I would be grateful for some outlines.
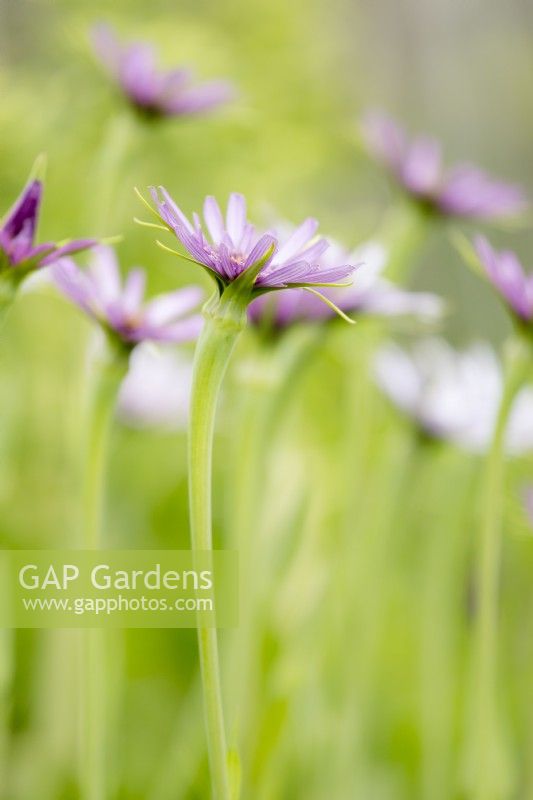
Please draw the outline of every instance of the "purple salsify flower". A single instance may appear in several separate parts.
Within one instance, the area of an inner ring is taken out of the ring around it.
[[[463,448],[475,452],[486,452],[492,440],[503,392],[503,370],[492,348],[480,342],[462,351],[456,351],[445,341],[433,338],[419,342],[409,352],[392,343],[382,347],[377,354],[374,369],[375,378],[381,389],[398,408],[415,421],[419,428],[431,437],[450,441]],[[517,455],[533,450],[533,386],[527,386],[518,393],[511,412],[505,438],[506,453]]]
[[[410,195],[443,215],[469,219],[490,220],[517,215],[527,207],[526,196],[520,187],[496,180],[474,165],[464,164],[448,169],[444,168],[440,143],[422,135],[409,141],[404,130],[388,115],[375,111],[367,114],[363,121],[362,132],[367,148],[376,159],[386,166],[395,179]]]
[[[533,274],[526,274],[517,256],[511,251],[497,251],[493,248],[485,237],[478,236],[475,241],[475,248],[482,266],[491,282],[512,312],[516,316],[523,322],[530,323],[533,319]]]
[[[0,275],[5,274],[13,279],[22,278],[30,271],[50,265],[64,256],[82,251],[95,245],[96,239],[81,239],[59,243],[47,242],[36,245],[35,238],[42,196],[43,186],[41,180],[31,179],[0,225]]]
[[[53,266],[53,277],[56,284],[66,296],[109,332],[116,335],[120,341],[132,347],[141,341],[153,341],[176,343],[194,340],[199,335],[203,322],[201,315],[189,313],[199,305],[203,292],[197,287],[189,287],[156,297],[148,302],[144,303],[145,275],[142,269],[132,269],[122,284],[115,252],[110,247],[99,247],[94,253],[89,269],[83,272],[71,259],[63,259]]]
[[[319,264],[324,267],[343,262],[361,265],[356,269],[352,286],[325,289],[322,294],[345,313],[385,317],[414,316],[430,322],[442,316],[444,308],[443,301],[434,294],[409,292],[400,289],[380,276],[386,264],[387,255],[385,249],[377,243],[370,242],[351,252],[334,243],[320,258]],[[257,325],[266,325],[270,328],[282,329],[299,322],[322,322],[336,317],[334,310],[314,295],[299,288],[284,292],[256,298],[249,307],[248,314],[251,321]]]
[[[198,214],[194,214],[192,223],[176,204],[164,188],[150,190],[157,209],[158,215],[168,229],[174,233],[195,262],[206,268],[222,290],[250,268],[261,265],[253,285],[253,294],[257,295],[267,291],[302,286],[313,286],[336,283],[350,276],[354,268],[350,265],[329,264],[321,267],[323,256],[329,246],[327,240],[315,237],[318,225],[315,219],[309,218],[296,228],[281,246],[275,234],[271,232],[260,234],[247,219],[246,200],[241,194],[234,193],[230,195],[225,219],[216,200],[212,196],[205,199],[203,213],[204,221],[203,225]]]
[[[157,68],[154,48],[146,43],[121,44],[110,26],[101,23],[93,30],[93,40],[95,52],[109,73],[117,82],[126,96],[137,109],[154,116],[184,116],[209,111],[230,100],[234,95],[234,90],[227,81],[213,81],[195,84],[191,72],[185,68],[162,71]]]

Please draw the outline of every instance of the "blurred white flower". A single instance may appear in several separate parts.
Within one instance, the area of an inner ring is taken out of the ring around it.
[[[473,452],[484,452],[488,447],[492,437],[503,389],[503,369],[489,344],[476,343],[461,351],[456,351],[442,339],[431,338],[417,343],[409,352],[392,343],[385,345],[378,353],[375,361],[374,372],[377,383],[394,404],[414,420],[430,436],[445,439]],[[525,387],[517,396],[510,417],[506,435],[506,451],[511,454],[519,454],[533,449],[533,387]]]
[[[135,348],[130,359],[130,370],[121,387],[118,403],[118,414],[122,421],[136,427],[154,427],[167,430],[181,430],[187,428],[192,377],[192,360],[182,353],[157,347],[152,344],[146,343]]]
[[[329,248],[321,257],[320,261],[324,269],[339,263],[349,263],[357,265],[351,284],[342,287],[325,289],[320,292],[345,313],[355,316],[398,317],[412,317],[423,323],[434,323],[441,319],[446,309],[445,302],[439,297],[431,293],[404,290],[382,276],[388,262],[388,251],[378,242],[370,240],[351,252],[335,241],[329,239]],[[280,330],[299,322],[317,323],[336,318],[336,312],[321,300],[304,289],[292,289],[284,292],[263,295],[255,299],[249,308],[249,320],[260,326],[266,322]]]

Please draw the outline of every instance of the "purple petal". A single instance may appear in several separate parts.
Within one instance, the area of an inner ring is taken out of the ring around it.
[[[143,107],[155,106],[161,86],[161,80],[156,72],[155,59],[155,52],[151,45],[143,43],[138,43],[130,46],[123,53],[120,65],[120,81],[125,91],[136,104]]]
[[[245,230],[246,216],[246,201],[243,195],[238,193],[232,193],[229,198],[226,217],[226,228],[229,235],[235,248],[238,249]]]
[[[54,281],[60,290],[73,302],[92,317],[95,317],[96,313],[95,309],[98,307],[98,299],[94,285],[88,276],[80,270],[72,260],[64,258],[56,263],[52,266],[52,276]]]
[[[490,219],[520,214],[527,206],[527,200],[524,192],[520,187],[504,183],[493,179],[480,169],[469,165],[457,167],[449,173],[447,180],[438,200],[439,206],[443,212],[453,215],[481,219]]]
[[[9,239],[13,239],[23,232],[24,239],[28,239],[30,243],[33,241],[37,224],[42,194],[42,184],[39,180],[34,180],[29,182],[4,219],[1,228],[3,235]]]
[[[253,241],[255,237],[255,226],[247,222],[245,226],[244,232],[242,238],[241,237],[240,249],[242,253],[246,253],[252,246]]]
[[[294,231],[285,243],[279,250],[276,257],[276,263],[281,265],[294,258],[299,252],[309,241],[315,234],[318,227],[318,223],[316,219],[308,218],[298,227]]]
[[[79,239],[77,240],[73,240],[49,253],[41,262],[41,266],[47,266],[65,256],[75,254],[96,246],[99,243],[94,239]]]
[[[148,340],[175,343],[180,343],[195,340],[201,332],[204,322],[202,315],[194,315],[185,319],[170,325],[166,325],[159,327],[148,324],[139,326],[132,334],[132,338],[136,341]]]
[[[420,194],[431,194],[437,191],[442,177],[442,156],[440,144],[431,138],[421,137],[414,140],[408,150],[402,166],[402,180],[409,191]]]
[[[248,311],[249,317],[252,322],[259,324],[265,322],[276,327],[284,328],[299,321],[320,322],[334,316],[334,312],[323,302],[316,297],[302,289],[293,288],[261,295],[250,304]]]
[[[198,287],[192,286],[162,295],[154,299],[148,303],[145,309],[145,319],[152,325],[161,325],[166,324],[179,317],[187,313],[198,306],[203,297],[203,291]]]
[[[166,72],[162,74],[160,103],[165,103],[169,102],[182,96],[184,88],[192,82],[193,76],[192,71],[188,68],[177,68]]]
[[[230,83],[223,81],[214,81],[194,87],[184,88],[169,97],[164,98],[162,104],[166,113],[171,114],[194,114],[212,110],[229,101],[235,97],[235,91]]]
[[[164,187],[160,185],[159,189],[164,199],[163,203],[159,198],[158,190],[154,187],[150,187],[150,192],[153,199],[159,209],[164,208],[169,216],[167,220],[172,227],[177,221],[188,230],[191,234],[195,232],[194,229],[186,215],[184,214]]]
[[[297,260],[304,260],[311,264],[312,263],[318,263],[329,249],[331,244],[325,239],[321,238],[309,246],[300,251],[297,255]]]
[[[245,270],[252,266],[261,260],[272,246],[276,246],[277,242],[275,238],[268,234],[264,234],[258,241],[247,256],[244,266]],[[272,259],[272,255],[268,261],[262,268],[266,268]]]
[[[491,282],[509,304],[514,312],[523,319],[528,320],[533,319],[533,299],[527,278],[524,272],[523,268],[515,254],[509,251],[496,252],[486,238],[480,236],[475,239],[475,247],[480,260]]]
[[[35,255],[35,251],[32,247],[31,223],[28,219],[24,224],[17,236],[11,239],[6,235],[2,233],[2,246],[8,257],[9,262],[13,265],[16,265],[23,261],[28,260],[32,253]]]
[[[119,267],[115,252],[111,247],[101,246],[94,250],[90,264],[89,273],[94,283],[100,302],[104,305],[111,304],[119,299],[121,295],[121,283]]]
[[[364,117],[362,123],[362,134],[368,149],[374,157],[389,167],[393,172],[398,173],[402,166],[406,148],[406,138],[403,129],[390,117],[381,111],[370,111]]]
[[[261,272],[256,281],[256,285],[260,286],[281,287],[286,286],[291,283],[307,283],[311,272],[308,262],[294,262],[291,264],[278,267],[272,267],[265,273]]]
[[[52,242],[45,242],[26,251],[23,256],[23,260],[28,261],[32,261],[40,267],[46,266],[48,257],[54,255],[57,251],[56,245]],[[15,243],[18,245],[19,237],[18,237]],[[15,259],[12,263],[18,263]],[[18,251],[18,247],[16,247],[16,251]],[[54,257],[52,261],[56,260]]]
[[[213,242],[218,245],[222,239],[225,231],[223,216],[217,201],[213,196],[207,196],[205,199],[203,212],[206,225]]]
[[[242,271],[242,265],[240,266],[233,261],[227,245],[223,243],[218,247],[218,270],[221,275],[231,281]]]
[[[340,265],[340,266],[324,269],[318,268],[316,271],[309,275],[306,281],[311,284],[316,283],[334,283],[345,280],[351,276],[356,267],[353,265]]]
[[[218,272],[218,261],[214,256],[212,251],[207,250],[202,238],[195,234],[191,234],[184,226],[177,222],[174,228],[176,236],[188,252],[195,260],[214,271]]]
[[[139,313],[144,295],[146,281],[145,272],[141,269],[137,268],[130,271],[126,279],[120,301],[120,304],[126,316],[134,316]]]

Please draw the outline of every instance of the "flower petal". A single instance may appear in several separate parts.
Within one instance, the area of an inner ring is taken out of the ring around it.
[[[158,187],[150,187],[150,193],[159,210],[165,209],[169,224],[173,227],[177,221],[188,230],[191,234],[195,232],[193,226],[185,214],[184,214],[168,192],[162,185]],[[163,202],[159,197],[158,189],[163,197]]]
[[[225,231],[223,216],[217,201],[213,196],[208,196],[205,198],[203,212],[206,225],[212,240],[214,244],[218,245],[222,239]]]
[[[475,247],[481,262],[490,281],[508,303],[513,311],[523,319],[528,320],[533,317],[533,300],[528,280],[521,264],[515,254],[509,251],[496,252],[486,238],[478,236],[475,241]]]
[[[238,193],[232,193],[229,198],[226,217],[226,227],[235,249],[238,249],[245,230],[246,218],[246,201],[243,195]]]
[[[318,223],[316,219],[312,218],[307,218],[301,225],[297,227],[285,243],[279,250],[275,260],[276,264],[281,265],[294,258],[299,252],[309,241],[315,234],[318,227]]]
[[[277,241],[271,234],[264,234],[258,241],[247,256],[244,266],[245,270],[257,263],[264,257],[270,248],[277,246]],[[265,264],[263,268],[266,268],[272,259],[272,255]]]
[[[54,281],[60,290],[73,302],[92,317],[96,317],[96,310],[99,306],[97,294],[95,287],[88,275],[81,271],[71,259],[64,258],[53,265],[52,270],[52,276]]]
[[[164,325],[160,326],[147,324],[139,326],[132,334],[132,338],[136,341],[148,340],[172,343],[180,343],[195,340],[201,332],[204,322],[204,318],[200,315],[194,315],[169,325]]]
[[[89,271],[97,291],[100,302],[104,305],[110,304],[121,296],[121,284],[119,267],[115,252],[111,247],[101,246],[94,250],[91,260]]]
[[[402,165],[406,149],[406,137],[403,130],[392,117],[380,111],[370,111],[363,118],[361,128],[363,138],[368,149],[373,156],[390,168],[393,172],[398,173]]]
[[[77,240],[73,240],[58,248],[54,248],[53,252],[46,255],[42,260],[40,266],[47,266],[61,258],[68,255],[72,255],[96,246],[99,243],[94,239],[79,239]]]
[[[133,316],[137,314],[141,307],[144,295],[146,280],[145,273],[141,268],[131,270],[126,278],[120,301],[120,305],[123,311],[126,316]]]
[[[451,170],[438,200],[439,208],[444,212],[453,215],[481,219],[491,219],[515,215],[524,211],[527,206],[527,200],[524,191],[518,186],[495,180],[481,170],[471,165],[462,165]]]
[[[223,81],[211,81],[197,86],[185,87],[171,96],[165,98],[162,103],[165,112],[171,114],[191,114],[200,113],[214,109],[235,97],[235,90],[229,82]]]
[[[437,191],[441,182],[442,174],[442,153],[440,144],[433,139],[426,137],[419,137],[413,141],[407,151],[402,167],[402,179],[407,189],[412,192],[424,195],[431,195]]]
[[[35,233],[42,194],[42,183],[36,179],[28,183],[4,219],[1,228],[3,235],[10,239],[17,237],[20,233],[24,232],[24,236],[32,243]]]
[[[156,297],[147,304],[145,310],[145,320],[152,325],[161,325],[166,324],[180,317],[198,306],[203,297],[203,292],[199,287],[191,286],[179,290]]]

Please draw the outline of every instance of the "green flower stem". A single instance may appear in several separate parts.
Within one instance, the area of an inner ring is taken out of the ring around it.
[[[128,154],[132,148],[136,129],[136,121],[128,110],[112,118],[105,134],[104,140],[98,151],[93,169],[94,181],[94,188],[90,196],[89,220],[93,222],[95,234],[100,235],[117,233],[111,227],[117,223],[116,214],[112,211],[120,176]]]
[[[508,353],[505,386],[490,450],[487,458],[483,492],[483,506],[478,551],[477,574],[477,624],[474,647],[474,693],[473,697],[474,709],[471,750],[474,755],[473,796],[476,800],[493,800],[502,796],[501,783],[505,781],[505,755],[502,749],[502,737],[498,720],[497,693],[498,629],[500,567],[501,563],[505,434],[513,402],[526,377],[529,366],[530,353],[522,349],[523,342],[514,340]]]
[[[91,403],[88,412],[86,464],[84,487],[83,516],[83,545],[85,549],[98,549],[101,545],[101,534],[104,491],[105,471],[109,434],[119,388],[127,370],[127,354],[119,353],[114,357],[99,366],[99,372],[93,389]]]
[[[99,549],[102,545],[102,519],[107,453],[110,429],[118,390],[127,368],[127,358],[121,354],[100,366],[88,415],[86,465],[83,505],[83,548],[87,550]],[[105,778],[106,726],[106,686],[104,662],[105,656],[104,632],[99,629],[89,629],[82,631],[81,698],[81,742],[82,746],[81,771],[81,800],[103,800],[106,796]]]
[[[389,254],[389,259],[386,269],[387,278],[401,284],[407,284],[413,271],[414,259],[430,232],[434,217],[427,211],[412,202],[408,203],[403,202],[393,209],[386,218],[377,238],[387,247]]]
[[[460,661],[459,645],[464,617],[464,598],[457,587],[463,586],[467,575],[470,552],[465,546],[465,533],[470,522],[471,502],[478,466],[476,459],[464,457],[463,453],[442,443],[431,443],[427,439],[423,447],[427,450],[426,482],[418,484],[418,497],[423,498],[415,511],[415,518],[410,524],[420,544],[420,643],[419,658],[420,680],[420,742],[422,757],[422,766],[420,780],[420,796],[434,800],[447,800],[454,795],[456,778],[454,764],[457,689],[460,684]],[[427,520],[431,520],[431,529],[427,530]]]
[[[11,701],[14,667],[14,631],[7,629],[0,629],[0,796],[8,797],[10,793],[9,781],[10,777],[9,763],[10,729]]]
[[[212,451],[215,416],[219,391],[233,349],[244,324],[244,319],[240,322],[206,311],[206,324],[196,347],[192,389],[189,446],[189,488],[191,543],[193,552],[212,550]],[[198,641],[208,750],[214,800],[230,800],[230,789],[220,674],[217,632],[214,628],[198,627]]]
[[[8,313],[14,300],[16,292],[16,283],[6,277],[0,277],[0,332],[4,324]]]
[[[11,696],[14,671],[14,632],[8,629],[0,630],[0,772],[1,776],[0,785],[3,794],[8,794],[8,788],[9,774],[8,769],[9,761],[10,729],[10,718]],[[13,302],[16,290],[14,283],[9,280],[0,278],[0,334],[7,316]]]
[[[239,402],[235,405],[238,421],[232,472],[234,481],[230,526],[233,537],[233,548],[239,551],[241,607],[240,624],[234,635],[231,650],[232,661],[230,693],[231,706],[235,711],[235,728],[243,753],[243,790],[246,795],[249,776],[246,769],[253,760],[253,750],[257,747],[260,711],[257,700],[261,695],[259,681],[262,628],[257,620],[264,617],[265,579],[259,584],[253,574],[253,564],[263,564],[263,572],[268,577],[271,559],[263,533],[264,488],[268,478],[271,444],[303,371],[324,341],[324,328],[317,326],[310,329],[296,329],[287,333],[278,341],[264,340],[260,333],[250,336],[251,352],[246,354],[237,366],[236,385]]]

